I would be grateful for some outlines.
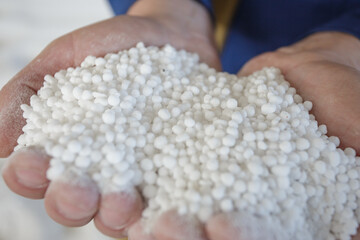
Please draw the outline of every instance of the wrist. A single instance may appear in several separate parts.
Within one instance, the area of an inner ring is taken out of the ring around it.
[[[195,37],[204,37],[209,39],[213,39],[213,31],[210,16],[205,7],[193,0],[137,0],[127,13],[129,16],[145,17],[155,21],[174,33]]]

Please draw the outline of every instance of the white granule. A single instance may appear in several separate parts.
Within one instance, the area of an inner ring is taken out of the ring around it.
[[[360,217],[359,213],[360,193],[359,170],[360,160],[353,149],[340,150],[338,137],[326,137],[326,127],[318,125],[310,113],[313,103],[303,100],[283,77],[278,69],[266,68],[247,77],[238,78],[237,76],[218,72],[199,62],[197,55],[177,50],[168,45],[162,48],[146,47],[140,42],[135,48],[107,55],[103,58],[87,57],[80,67],[59,71],[54,77],[46,75],[44,85],[31,99],[30,106],[22,105],[27,124],[23,128],[24,133],[18,140],[18,149],[27,146],[40,146],[52,157],[47,176],[51,181],[69,172],[89,175],[103,191],[125,191],[135,186],[139,189],[146,202],[143,219],[152,219],[168,209],[175,208],[182,214],[191,214],[204,222],[215,213],[236,211],[248,214],[250,221],[239,218],[233,220],[234,225],[244,226],[243,234],[259,240],[271,235],[272,239],[316,240],[348,240],[356,231]]]

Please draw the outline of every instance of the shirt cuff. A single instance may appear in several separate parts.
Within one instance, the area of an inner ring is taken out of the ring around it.
[[[339,17],[332,20],[322,25],[316,27],[312,29],[302,36],[301,38],[317,32],[326,31],[336,31],[351,34],[356,37],[360,39],[360,8],[356,8],[339,16]]]

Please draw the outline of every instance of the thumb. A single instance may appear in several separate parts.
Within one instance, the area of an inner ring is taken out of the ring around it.
[[[59,69],[65,68],[73,64],[73,56],[71,35],[66,35],[52,43],[30,63],[21,71],[10,80],[0,91],[0,157],[7,157],[13,150],[16,145],[17,138],[22,132],[22,126],[26,123],[22,116],[22,111],[19,106],[24,103],[29,104],[30,97],[36,93],[41,88],[45,74],[54,74]]]
[[[240,77],[247,76],[251,74],[256,71],[258,71],[264,68],[265,67],[275,67],[279,68],[283,71],[285,67],[285,63],[284,59],[285,53],[277,52],[266,52],[255,57],[250,60],[244,65],[243,66],[237,74]]]

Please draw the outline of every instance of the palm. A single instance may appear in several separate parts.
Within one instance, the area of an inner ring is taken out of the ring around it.
[[[357,70],[348,66],[328,61],[315,61],[299,65],[287,71],[287,78],[303,97],[308,100],[313,101],[314,105],[313,112],[319,122],[327,125],[329,135],[338,136],[341,140],[343,147],[352,147],[359,151],[360,149],[360,108],[358,103],[360,102],[360,72]]]
[[[274,66],[281,69],[286,79],[297,91],[305,100],[309,100],[313,102],[313,107],[312,112],[319,123],[327,125],[328,135],[338,136],[341,141],[341,147],[353,147],[359,154],[360,150],[360,87],[360,71],[354,67],[347,64],[341,64],[336,61],[330,61],[325,57],[308,51],[292,53],[284,51],[277,51],[258,56],[248,62],[239,73],[241,75],[246,75],[267,66]],[[360,240],[360,232],[351,239],[356,240]]]
[[[210,65],[219,68],[219,62],[216,51],[210,41],[206,41],[206,38],[195,38],[187,39],[186,35],[179,32],[175,32],[162,25],[160,22],[145,18],[126,16],[120,16],[81,29],[64,36],[56,40],[52,43],[35,59],[25,68],[12,79],[2,90],[0,96],[0,157],[4,157],[10,154],[13,148],[16,144],[16,139],[21,133],[21,127],[25,123],[21,116],[20,103],[28,103],[30,97],[42,86],[44,74],[53,74],[57,71],[72,66],[78,66],[84,58],[89,55],[102,56],[108,53],[130,48],[142,40],[145,44],[158,46],[170,43],[176,47],[199,53],[201,59]],[[11,129],[7,126],[13,126]]]
[[[328,134],[340,137],[342,147],[352,147],[360,152],[360,108],[358,104],[360,101],[360,71],[353,67],[328,60],[325,57],[315,53],[304,51],[305,52],[295,53],[274,52],[261,55],[253,59],[243,67],[241,74],[248,74],[267,66],[274,66],[280,68],[286,79],[297,91],[304,99],[312,101],[314,105],[312,112],[319,123],[328,125]]]
[[[175,23],[167,20],[165,25],[163,21],[149,18],[128,16],[120,16],[77,30],[54,41],[27,66],[12,79],[0,92],[0,157],[6,157],[12,152],[22,128],[25,123],[19,106],[23,103],[28,103],[30,98],[42,86],[44,74],[52,74],[61,69],[79,65],[84,58],[89,55],[102,56],[108,53],[130,48],[141,41],[148,45],[160,46],[169,43],[176,47],[198,53],[201,60],[216,68],[220,66],[216,51],[210,39],[198,32],[193,35],[185,33],[181,27],[177,28]],[[105,195],[101,195],[95,185],[87,180],[83,184],[77,185],[67,184],[60,181],[49,182],[46,178],[46,173],[49,157],[29,148],[25,151],[14,153],[3,170],[4,179],[10,188],[15,192],[28,198],[45,198],[45,204],[48,214],[55,220],[62,224],[69,226],[81,226],[94,219],[96,226],[104,233],[115,237],[119,237],[141,216],[142,204],[141,198],[135,190],[131,196],[123,193],[112,193]]]

